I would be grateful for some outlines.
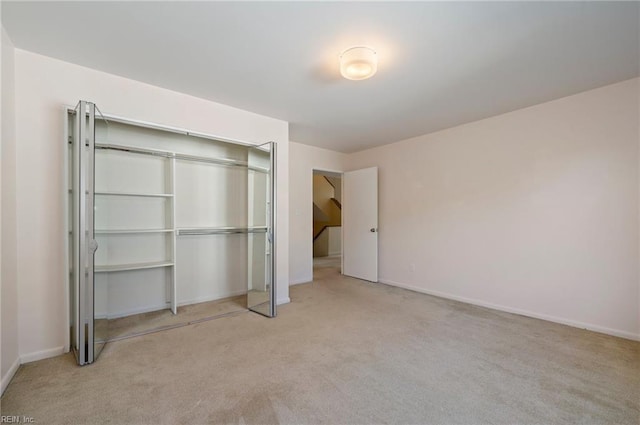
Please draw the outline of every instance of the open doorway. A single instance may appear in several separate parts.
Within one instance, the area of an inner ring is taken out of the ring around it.
[[[313,200],[312,204],[313,214],[312,236],[313,240],[313,280],[329,277],[341,273],[342,259],[342,174],[338,173],[319,170],[313,170]]]

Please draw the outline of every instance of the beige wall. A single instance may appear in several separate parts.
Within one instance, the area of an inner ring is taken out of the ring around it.
[[[312,203],[313,195],[312,178],[314,169],[318,170],[340,172],[345,170],[347,154],[290,142],[290,154],[289,173],[291,182],[289,199],[290,203],[290,215],[289,227],[290,240],[289,245],[290,249],[289,266],[290,283],[294,284],[312,281],[313,276],[312,253],[313,249],[311,231],[313,224]]]
[[[313,202],[322,210],[329,216],[329,209],[331,202],[332,204],[331,198],[333,198],[335,194],[335,191],[333,187],[327,180],[324,176],[320,175],[313,175]]]
[[[328,235],[328,250],[327,255],[332,256],[341,255],[342,251],[342,227],[331,227],[327,229]]]
[[[349,155],[350,170],[378,165],[380,202],[379,273],[382,282],[415,290],[565,323],[631,338],[639,338],[639,146],[638,78],[465,125]]]
[[[15,95],[14,72],[15,58],[13,44],[2,27],[2,78],[1,135],[2,139],[0,156],[1,160],[1,226],[0,230],[1,238],[1,271],[0,275],[1,289],[1,362],[2,390],[3,392],[19,365],[18,336],[18,292],[16,270],[16,252],[17,248],[16,229],[16,185],[15,181],[16,171],[15,111]]]
[[[335,190],[331,183],[322,175],[313,174],[313,202],[327,217],[327,221],[320,221],[314,220],[313,227],[313,233],[314,237],[326,226],[341,226],[341,210],[331,198],[335,198]],[[314,243],[314,256],[327,256],[329,251],[327,244],[323,244],[322,254],[316,254],[318,242]]]
[[[74,105],[81,99],[95,102],[103,112],[135,119],[177,127],[257,144],[275,140],[278,145],[278,216],[277,287],[279,303],[288,302],[288,241],[288,171],[288,123],[223,105],[16,49],[16,100],[17,156],[18,254],[19,318],[20,355],[23,362],[59,354],[68,346],[67,295],[65,284],[67,272],[65,265],[63,245],[64,239],[63,195],[65,190],[63,179],[63,105]]]
[[[341,250],[341,241],[336,240],[336,232],[330,233],[334,227],[326,227],[329,226],[341,226],[341,208],[335,203],[337,189],[334,184],[341,188],[341,178],[332,178],[331,182],[329,178],[319,174],[313,174],[313,203],[326,215],[326,220],[320,221],[314,216],[313,229],[313,254],[314,258],[340,254]],[[326,234],[322,235],[323,229]]]

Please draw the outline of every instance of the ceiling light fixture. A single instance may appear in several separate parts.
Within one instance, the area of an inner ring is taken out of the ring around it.
[[[340,54],[340,70],[343,77],[350,80],[363,80],[371,77],[377,72],[377,53],[372,49],[365,46],[355,46],[347,49]]]

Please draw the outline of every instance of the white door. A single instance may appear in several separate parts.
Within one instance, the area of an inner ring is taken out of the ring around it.
[[[343,178],[343,208],[342,212],[343,230],[343,274],[353,277],[374,282],[378,282],[378,206],[377,167],[373,167],[344,173]]]

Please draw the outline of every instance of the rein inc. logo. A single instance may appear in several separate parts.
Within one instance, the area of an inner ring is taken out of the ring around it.
[[[33,417],[27,416],[20,416],[16,415],[12,416],[7,415],[3,415],[1,416],[0,417],[0,423],[35,423],[35,421]]]

